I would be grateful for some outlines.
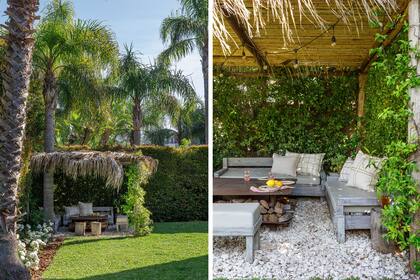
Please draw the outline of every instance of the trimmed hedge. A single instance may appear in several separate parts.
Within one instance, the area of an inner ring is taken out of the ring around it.
[[[219,169],[223,157],[241,156],[270,156],[275,152],[283,152],[287,150],[297,152],[317,153],[322,152],[326,153],[326,169],[330,169],[339,158],[340,162],[354,150],[356,143],[352,137],[356,124],[357,118],[356,111],[358,82],[357,76],[324,78],[312,77],[292,78],[285,76],[273,78],[238,78],[228,74],[214,78],[214,167]]]
[[[153,221],[175,221],[208,220],[208,150],[207,146],[195,146],[187,148],[176,148],[148,146],[140,148],[145,156],[147,155],[158,160],[159,164],[157,172],[150,180],[148,184],[145,188],[146,192],[146,206],[152,213]]]
[[[146,193],[146,206],[152,213],[152,220],[157,221],[178,221],[207,220],[208,214],[208,154],[208,146],[194,146],[186,148],[176,148],[156,146],[142,146],[136,149],[127,149],[115,148],[110,150],[133,152],[140,150],[145,155],[151,156],[159,161],[158,170],[150,179],[148,184],[144,186]],[[65,176],[61,173],[56,173],[54,181],[56,186],[55,195],[55,205],[56,211],[63,211],[64,206],[74,205],[79,201],[92,202],[94,206],[112,206],[118,209],[121,205],[123,196],[127,191],[127,185],[128,179],[125,174],[124,182],[119,191],[106,187],[104,180],[94,177],[86,177],[75,180]],[[35,209],[42,206],[42,175],[32,175],[29,191],[24,197],[30,198],[24,200],[31,202],[30,208]]]

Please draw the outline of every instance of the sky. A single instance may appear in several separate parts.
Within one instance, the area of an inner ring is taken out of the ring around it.
[[[113,30],[122,51],[123,45],[133,43],[134,48],[142,54],[141,58],[144,63],[152,62],[164,48],[164,46],[160,38],[159,31],[162,20],[181,7],[178,0],[161,0],[157,1],[143,0],[73,0],[76,17],[82,19],[94,19],[102,22]],[[204,86],[199,53],[195,53],[173,64],[175,68],[183,70],[184,74],[191,78],[197,93],[203,98]],[[6,19],[5,12],[7,0],[0,0],[0,12],[1,16],[0,21],[3,23]],[[40,0],[40,15],[43,10],[49,1],[47,0]]]

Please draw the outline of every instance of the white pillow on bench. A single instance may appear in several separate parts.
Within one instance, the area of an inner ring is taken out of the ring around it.
[[[353,186],[367,191],[374,192],[375,190],[375,186],[377,182],[378,178],[378,173],[382,165],[383,159],[376,157],[370,156],[365,154],[361,151],[359,151],[350,169],[349,180],[348,178],[347,186]]]
[[[284,156],[274,153],[273,156],[273,163],[271,171],[271,173],[275,174],[284,175],[295,177],[296,177],[297,165],[298,167],[299,159],[299,155],[297,154]]]
[[[338,180],[342,182],[347,182],[349,179],[349,177],[354,160],[353,159],[349,157],[344,164],[340,172],[340,175]]]
[[[300,175],[307,175],[319,177],[320,176],[320,172],[322,168],[322,164],[325,153],[310,154],[302,153],[295,153],[287,151],[286,152],[286,156],[288,156],[297,155],[299,158],[299,162],[297,168],[297,174]]]

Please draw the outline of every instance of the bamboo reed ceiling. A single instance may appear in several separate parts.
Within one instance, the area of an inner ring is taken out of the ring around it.
[[[290,10],[293,14],[293,19],[288,18],[290,31],[277,20],[273,19],[272,11],[267,9],[260,9],[260,15],[264,20],[263,26],[256,28],[254,17],[253,5],[257,2],[263,2],[254,0],[242,0],[250,14],[249,20],[245,24],[242,18],[227,10],[219,11],[219,27],[214,25],[215,29],[220,29],[220,20],[228,35],[223,39],[218,31],[214,37],[213,44],[213,62],[214,66],[239,67],[260,67],[267,64],[271,67],[292,66],[297,58],[299,66],[325,66],[340,69],[349,69],[356,70],[361,68],[369,56],[369,50],[375,45],[375,34],[385,32],[384,28],[372,28],[372,17],[362,6],[355,6],[351,12],[352,16],[344,19],[342,14],[337,13],[333,2],[339,0],[305,0],[312,3],[322,23],[315,21],[306,11],[302,16],[302,7],[298,8],[298,3],[304,0],[289,1],[293,6]],[[389,5],[388,11],[382,13],[378,18],[382,22],[387,23],[391,15],[403,13],[408,1],[397,1]],[[223,8],[223,1],[238,1],[236,0],[219,0],[218,5]],[[336,46],[331,45],[333,34],[336,39]],[[251,32],[247,27],[251,26]],[[288,35],[283,34],[288,31]],[[299,49],[296,54],[295,49]]]

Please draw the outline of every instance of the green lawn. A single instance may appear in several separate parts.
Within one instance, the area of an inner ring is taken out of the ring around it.
[[[156,223],[153,234],[143,237],[107,238],[79,237],[66,239],[63,245],[58,251],[52,263],[43,275],[44,279],[93,279],[98,280],[119,279],[157,279],[161,280],[192,279],[207,279],[208,275],[208,245],[207,222],[186,222],[182,223]]]

